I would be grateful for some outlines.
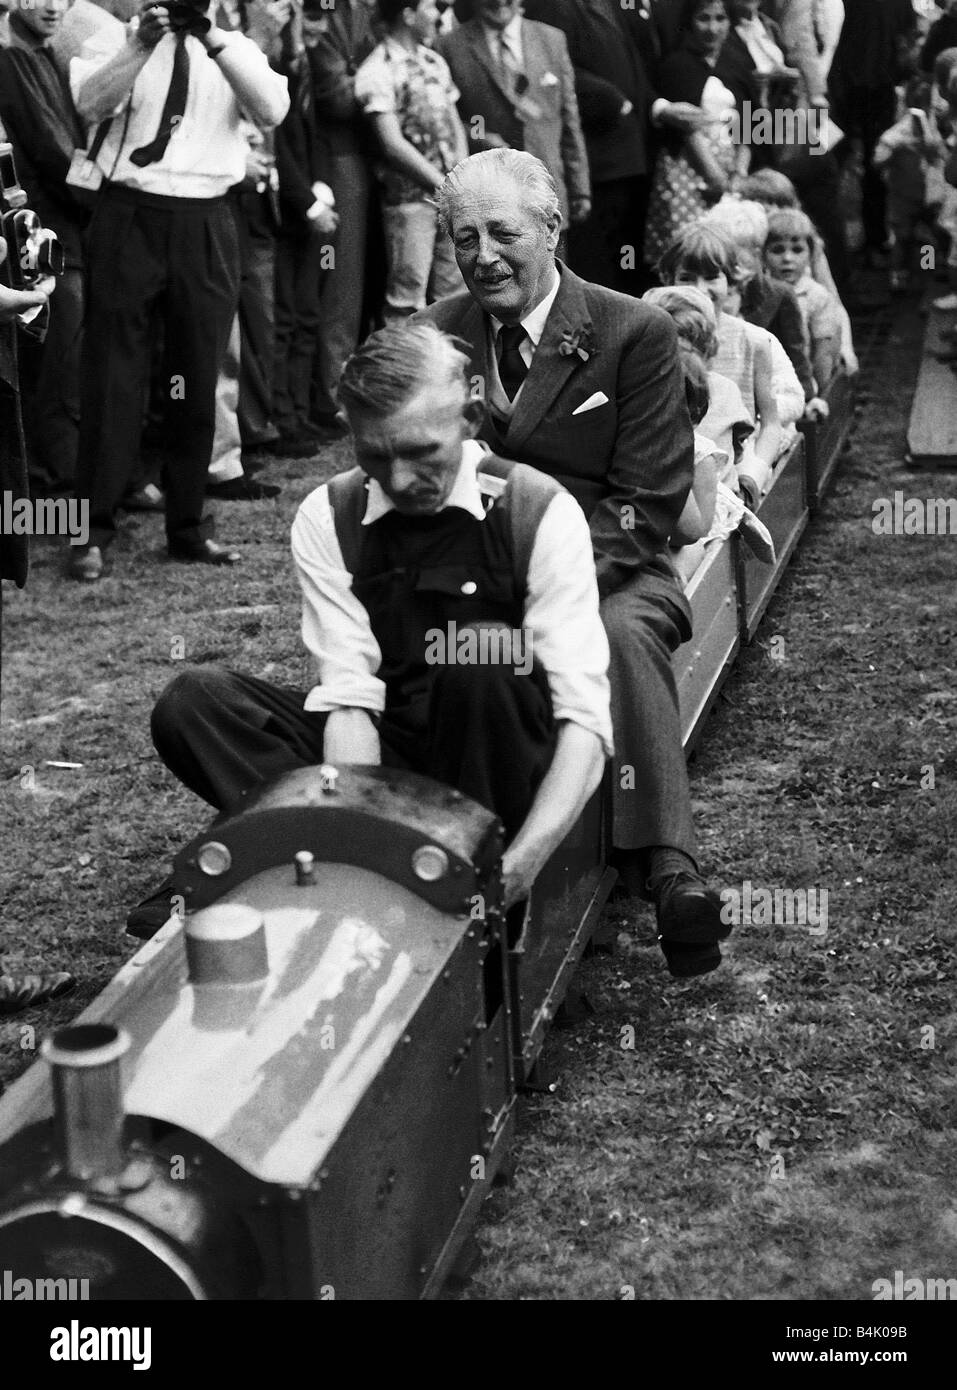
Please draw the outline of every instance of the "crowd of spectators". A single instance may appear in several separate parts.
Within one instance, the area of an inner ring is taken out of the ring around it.
[[[950,0],[917,50],[936,9],[907,0],[508,0],[420,0],[234,0],[174,6],[125,0],[11,0],[0,59],[0,111],[31,204],[60,237],[67,256],[43,344],[29,343],[22,362],[31,477],[37,493],[77,492],[91,503],[92,549],[73,555],[73,577],[98,579],[122,508],[164,510],[172,556],[233,564],[237,552],[214,542],[205,496],[252,502],[278,494],[267,465],[275,456],[307,458],[342,431],[336,387],[344,361],[371,328],[404,318],[460,286],[461,277],[434,211],[436,189],[465,154],[501,147],[522,148],[542,159],[555,182],[564,218],[559,253],[583,278],[634,295],[656,283],[659,257],[689,224],[765,170],[779,173],[814,226],[789,219],[789,236],[809,241],[831,297],[853,295],[841,173],[851,154],[861,152],[863,252],[872,262],[892,251],[895,288],[904,285],[915,228],[923,214],[948,204],[936,125],[920,131],[900,106],[900,83],[920,67],[928,77],[906,100],[925,109],[948,98],[932,71],[957,36]],[[769,272],[776,283],[794,278],[804,318],[813,317],[807,349],[821,379],[838,360],[819,329],[842,311],[809,287],[814,271],[780,274],[780,253],[750,246],[736,262],[746,304]],[[831,115],[835,140],[749,138],[743,120],[763,108]],[[812,377],[791,323],[789,350],[809,403],[826,382]],[[841,334],[845,365],[852,353],[845,317]]]

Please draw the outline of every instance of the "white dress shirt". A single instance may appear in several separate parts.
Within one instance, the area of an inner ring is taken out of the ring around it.
[[[526,335],[519,348],[519,352],[527,367],[531,368],[535,352],[542,337],[547,319],[560,287],[560,275],[557,268],[553,268],[553,278],[550,289],[541,302],[520,321]],[[514,398],[510,401],[500,379],[497,352],[497,338],[504,324],[489,314],[488,320],[491,337],[489,358],[491,373],[488,396],[489,403],[499,415],[510,419],[524,386],[520,387]]]
[[[243,130],[244,115],[226,77],[198,39],[191,35],[184,40],[190,63],[186,109],[171,136],[162,159],[141,169],[130,161],[129,154],[155,139],[172,77],[176,38],[166,33],[136,77],[131,94],[116,108],[110,129],[97,158],[97,165],[111,182],[144,192],[163,196],[204,199],[221,196],[245,177],[248,143]],[[222,42],[234,71],[241,66],[266,96],[275,125],[283,121],[289,106],[287,79],[270,68],[267,58],[253,41],[233,30],[225,34]],[[70,85],[75,102],[84,83],[127,45],[127,30],[111,28],[93,34],[70,64]]]
[[[590,533],[584,513],[570,494],[562,492],[551,500],[538,527],[529,562],[523,623],[531,654],[546,671],[555,720],[576,723],[597,734],[610,757],[612,750],[607,638],[599,615],[597,586]],[[377,675],[382,655],[370,624],[368,612],[352,592],[353,577],[345,568],[326,484],[306,496],[294,520],[291,536],[293,557],[303,596],[302,639],[314,660],[318,681],[305,698],[305,710],[326,712],[339,708],[358,708],[381,714],[385,707],[386,685]],[[486,518],[482,495],[501,495],[506,481],[480,473],[484,447],[471,439],[463,444],[461,466],[445,507],[460,507],[480,521]],[[379,485],[371,480],[363,522],[367,526],[394,507]]]

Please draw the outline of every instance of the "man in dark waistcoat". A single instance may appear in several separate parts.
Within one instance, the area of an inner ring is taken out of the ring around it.
[[[588,526],[579,506],[563,488],[533,469],[489,455],[474,439],[485,411],[470,395],[463,352],[431,325],[401,325],[375,334],[349,359],[340,382],[340,399],[354,437],[357,468],[316,489],[303,501],[292,527],[292,550],[303,597],[302,635],[313,662],[315,683],[309,691],[282,690],[256,678],[210,667],[182,673],[166,688],[152,715],[153,740],[167,767],[207,802],[227,812],[250,787],[298,766],[340,762],[408,768],[443,781],[497,812],[509,842],[503,863],[507,905],[522,899],[595,790],[612,747],[607,674],[608,646],[598,611],[598,594]],[[170,915],[169,885],[164,885],[128,919],[131,935],[151,935]]]
[[[668,557],[668,543],[693,481],[693,439],[673,323],[663,312],[603,286],[583,281],[554,258],[561,222],[555,187],[544,165],[526,152],[499,149],[474,155],[456,167],[439,192],[439,203],[467,289],[430,306],[417,317],[468,343],[473,390],[483,390],[490,407],[481,434],[494,451],[529,464],[557,479],[577,498],[590,522],[604,620],[611,648],[611,682],[615,748],[613,840],[616,862],[626,889],[650,893],[656,902],[661,943],[673,975],[703,974],[721,964],[717,941],[728,935],[717,893],[707,889],[697,870],[696,850],[671,653],[691,636],[690,612]]]

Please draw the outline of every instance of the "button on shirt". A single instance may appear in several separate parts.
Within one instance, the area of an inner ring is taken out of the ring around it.
[[[549,314],[560,287],[560,274],[554,268],[552,286],[540,304],[520,321],[526,335],[519,348],[519,352],[526,365],[531,368],[535,352],[542,337]],[[488,322],[491,337],[489,403],[498,416],[511,418],[525,386],[520,387],[514,398],[510,401],[502,384],[498,368],[497,339],[503,325],[495,318],[489,315]]]
[[[185,41],[190,62],[189,83],[185,113],[174,130],[161,161],[140,168],[130,162],[129,153],[154,141],[171,80],[177,39],[170,33],[162,38],[133,83],[130,102],[124,100],[116,109],[109,132],[97,157],[97,165],[113,183],[156,195],[203,199],[220,197],[245,177],[248,144],[238,101],[216,60],[209,57],[202,43],[190,34]],[[222,40],[233,64],[241,62],[274,104],[276,125],[284,119],[289,104],[287,79],[272,70],[260,48],[242,34],[230,31]],[[70,86],[75,101],[84,83],[127,45],[127,30],[111,28],[93,35],[70,65]]]
[[[607,638],[599,615],[597,586],[590,533],[584,514],[571,495],[563,492],[552,498],[539,525],[529,562],[523,624],[530,637],[532,655],[546,671],[555,720],[575,722],[598,735],[609,757],[612,750]],[[305,498],[292,525],[292,552],[303,596],[302,636],[313,658],[319,682],[306,697],[305,710],[322,712],[353,707],[380,714],[385,708],[386,686],[377,676],[382,657],[365,608],[352,592],[352,576],[345,567],[325,484]],[[481,474],[482,446],[471,440],[463,444],[462,463],[445,507],[459,507],[483,522],[487,511],[482,497],[502,495],[505,480]],[[363,525],[371,525],[394,507],[378,483],[370,480]]]

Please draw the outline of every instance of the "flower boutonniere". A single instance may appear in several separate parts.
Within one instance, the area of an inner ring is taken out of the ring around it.
[[[567,331],[563,334],[559,347],[559,353],[563,356],[577,355],[582,362],[587,362],[597,351],[590,325],[574,331]]]

